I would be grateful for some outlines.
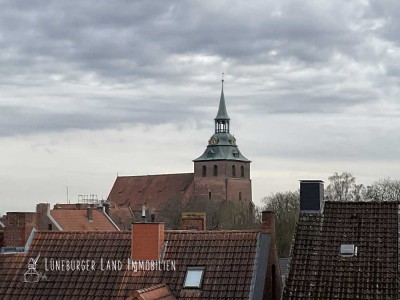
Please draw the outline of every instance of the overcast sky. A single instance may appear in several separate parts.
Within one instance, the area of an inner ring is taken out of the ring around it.
[[[298,179],[326,179],[335,172],[349,171],[355,175],[360,183],[369,184],[382,177],[400,178],[400,1],[288,1],[215,1],[18,1],[0,1],[0,214],[9,211],[33,211],[37,202],[65,202],[68,185],[70,201],[76,202],[79,194],[94,194],[106,198],[117,175],[140,175],[183,172],[192,172],[194,159],[202,154],[213,131],[220,93],[221,72],[225,72],[225,96],[233,134],[242,153],[252,161],[253,200],[257,205],[262,197],[273,192],[298,189]]]

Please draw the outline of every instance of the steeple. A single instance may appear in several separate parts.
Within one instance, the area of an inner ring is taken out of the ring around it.
[[[215,120],[215,133],[220,132],[225,132],[229,133],[229,123],[230,119],[227,112],[226,107],[224,95],[224,81],[223,77],[224,73],[222,73],[222,81],[221,79],[222,85],[221,94],[220,99],[218,112],[214,120]]]
[[[219,107],[217,115],[214,120],[215,120],[215,132],[209,140],[207,148],[203,155],[193,161],[228,160],[234,161],[251,162],[241,154],[236,144],[236,140],[234,136],[230,134],[230,119],[227,112],[226,107],[224,95],[224,80],[222,76],[222,86],[221,95],[219,103]]]
[[[249,211],[252,215],[254,207],[252,200],[250,172],[250,167],[251,161],[242,155],[237,145],[235,137],[230,132],[230,119],[227,112],[224,94],[224,79],[222,74],[222,84],[218,112],[215,118],[215,131],[208,141],[207,147],[201,156],[193,160],[194,164],[194,199],[206,199],[214,201],[233,201],[243,209],[243,211]]]
[[[226,107],[224,95],[224,79],[221,80],[222,84],[222,87],[220,99],[219,108],[217,115],[215,118],[215,120],[227,120],[229,121],[230,119],[227,112]]]

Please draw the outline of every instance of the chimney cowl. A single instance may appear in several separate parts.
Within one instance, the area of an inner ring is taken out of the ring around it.
[[[141,218],[142,222],[146,222],[146,207],[143,203],[142,208]]]
[[[321,212],[323,206],[324,194],[324,181],[320,180],[300,180],[300,212],[305,213],[317,213]]]

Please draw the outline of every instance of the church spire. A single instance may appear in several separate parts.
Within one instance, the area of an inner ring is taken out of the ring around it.
[[[219,107],[217,115],[214,120],[216,121],[219,120],[224,120],[229,122],[230,119],[227,112],[226,107],[224,95],[224,77],[223,79],[224,73],[222,73],[222,81],[221,79],[222,84],[221,95],[220,100]]]
[[[224,95],[224,83],[223,72],[222,74],[222,80],[221,95],[219,103],[219,107],[217,115],[214,120],[215,120],[215,133],[211,137],[208,142],[207,148],[205,152],[201,156],[194,160],[194,162],[207,161],[225,161],[227,160],[232,161],[251,162],[241,154],[236,144],[236,140],[234,136],[230,132],[230,119],[227,113]]]
[[[221,132],[225,132],[229,133],[229,125],[230,119],[227,112],[226,107],[224,95],[224,81],[223,77],[224,73],[222,73],[222,81],[221,79],[222,84],[221,95],[220,99],[218,112],[217,115],[214,120],[215,120],[215,133]]]

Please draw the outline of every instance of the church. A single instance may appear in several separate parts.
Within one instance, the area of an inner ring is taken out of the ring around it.
[[[194,173],[164,174],[140,176],[117,176],[107,200],[117,212],[119,208],[129,208],[130,213],[141,212],[143,207],[151,213],[157,214],[162,204],[171,199],[178,199],[183,202],[199,199],[213,201],[231,201],[252,213],[254,208],[251,185],[250,166],[251,161],[242,155],[237,145],[236,138],[230,133],[230,119],[227,111],[224,93],[223,79],[218,111],[215,120],[215,132],[208,141],[207,147],[202,155],[193,160],[194,166]]]

